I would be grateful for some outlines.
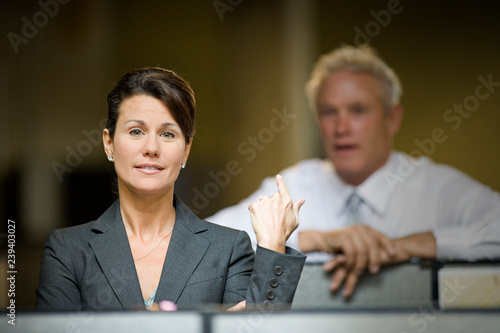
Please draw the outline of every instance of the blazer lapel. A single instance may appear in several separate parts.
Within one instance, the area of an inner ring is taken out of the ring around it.
[[[177,302],[190,277],[204,256],[211,242],[199,234],[207,229],[206,224],[193,214],[182,202],[177,196],[174,196],[174,205],[176,209],[176,221],[165,260],[156,296],[156,301],[166,300]]]
[[[118,200],[95,222],[94,229],[98,234],[89,243],[105,276],[119,301],[124,309],[131,309],[143,306],[142,295],[133,259],[125,229],[121,217],[119,201]]]

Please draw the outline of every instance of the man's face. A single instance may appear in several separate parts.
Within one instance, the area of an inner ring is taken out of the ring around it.
[[[400,106],[393,107],[389,110],[384,110],[382,100],[383,88],[379,80],[369,73],[355,73],[344,70],[333,73],[324,80],[320,87],[317,99],[318,121],[326,154],[333,163],[338,173],[344,181],[353,185],[359,185],[374,172],[385,164],[390,154],[392,147],[392,139],[399,128],[402,115],[402,110]]]

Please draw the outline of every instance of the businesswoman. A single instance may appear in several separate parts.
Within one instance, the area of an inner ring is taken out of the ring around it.
[[[171,71],[159,68],[143,68],[126,73],[108,95],[108,119],[103,134],[104,150],[117,175],[119,198],[95,221],[69,228],[52,231],[47,237],[41,262],[40,283],[37,289],[37,310],[111,310],[150,309],[152,304],[165,300],[175,303],[179,309],[196,309],[199,305],[218,304],[224,309],[241,309],[260,305],[266,309],[290,305],[298,282],[305,258],[300,252],[285,247],[285,242],[298,225],[298,212],[304,200],[292,202],[283,179],[277,176],[278,192],[270,197],[263,197],[249,206],[253,226],[257,236],[258,246],[254,254],[246,232],[231,229],[200,220],[175,194],[174,184],[182,168],[186,167],[195,129],[195,100],[193,91],[185,80]]]

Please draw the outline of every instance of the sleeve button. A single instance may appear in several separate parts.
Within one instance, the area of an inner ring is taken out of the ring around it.
[[[263,302],[263,308],[268,311],[269,309],[270,311],[272,307],[272,303],[269,301],[267,300]]]
[[[275,275],[279,276],[280,275],[283,273],[283,270],[281,266],[275,266],[274,271]]]
[[[270,281],[270,286],[274,288],[276,288],[279,284],[278,279],[274,278],[273,277]]]
[[[270,291],[267,291],[266,295],[269,300],[270,300],[274,299],[275,295],[274,291],[272,290],[268,290]]]

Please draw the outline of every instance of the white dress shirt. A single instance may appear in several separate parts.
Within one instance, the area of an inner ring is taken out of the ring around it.
[[[391,239],[432,230],[437,243],[437,258],[445,260],[464,259],[500,258],[500,194],[452,167],[435,163],[427,157],[413,159],[405,153],[393,152],[387,163],[356,188],[342,181],[329,160],[310,159],[302,161],[295,165],[285,169],[280,174],[284,177],[291,196],[294,201],[300,198],[306,199],[299,213],[299,227],[288,240],[287,245],[298,249],[298,233],[305,230],[314,230],[325,231],[342,228],[346,225],[348,212],[346,202],[355,189],[363,201],[360,212],[366,225],[385,234]],[[271,195],[278,190],[273,176],[264,180],[258,190],[238,204],[220,211],[206,220],[246,231],[250,236],[255,247],[256,242],[249,215],[248,205],[262,195]],[[330,255],[316,253],[308,253],[308,261],[326,261]]]

